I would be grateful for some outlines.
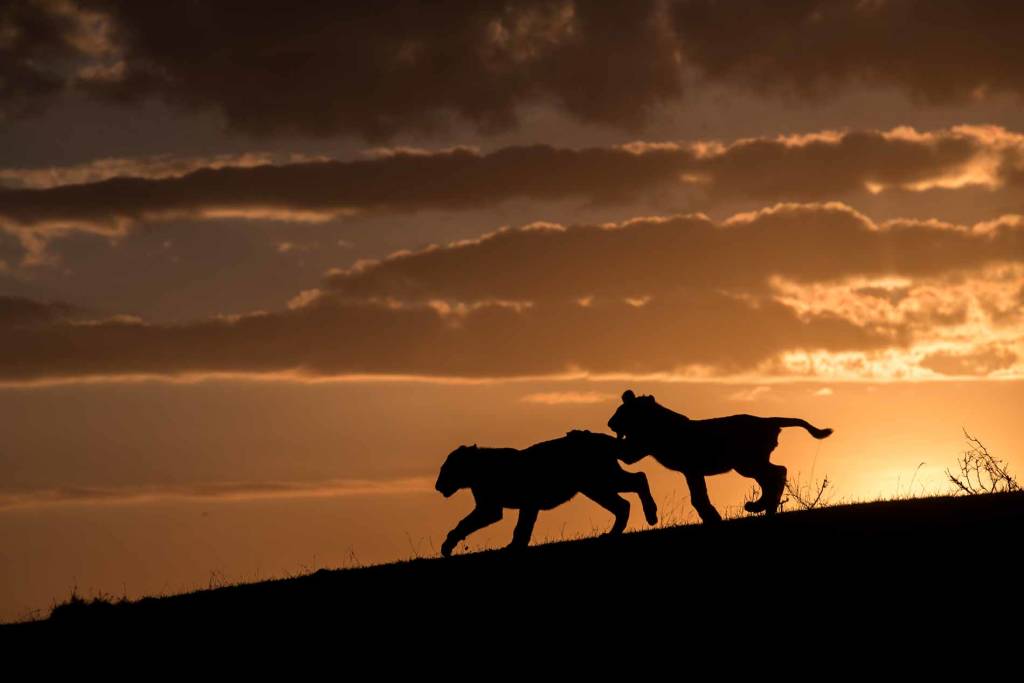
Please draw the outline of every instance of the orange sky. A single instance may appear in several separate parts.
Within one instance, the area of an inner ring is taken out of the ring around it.
[[[693,0],[585,4],[564,0],[426,6],[411,1],[302,10],[262,0],[240,14],[226,2],[198,2],[186,10],[118,0],[15,0],[0,9],[0,509],[0,620],[23,616],[78,588],[136,595],[205,585],[214,570],[231,579],[428,554],[469,505],[467,494],[446,501],[429,489],[442,458],[458,444],[525,446],[578,427],[603,430],[622,390],[631,386],[694,418],[745,412],[800,417],[837,430],[825,443],[787,432],[774,459],[805,478],[829,476],[836,499],[945,491],[944,472],[963,448],[962,426],[1019,468],[1017,406],[1024,377],[1024,85],[1019,7],[915,0],[743,3],[743,7]],[[578,534],[609,525],[604,512],[584,500],[541,516],[536,538]],[[681,478],[644,461],[657,501],[692,520]],[[712,481],[712,498],[724,509],[740,505],[750,482],[730,474]],[[513,515],[469,542],[502,544]]]

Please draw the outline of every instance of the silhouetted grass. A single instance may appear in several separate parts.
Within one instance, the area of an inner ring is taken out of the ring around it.
[[[83,599],[77,596],[54,608],[48,620],[4,628],[34,633],[73,633],[97,628],[157,633],[215,628],[226,633],[241,628],[289,629],[293,625],[364,637],[378,629],[441,643],[511,630],[510,614],[532,620],[550,631],[580,609],[600,623],[622,624],[658,620],[659,631],[697,638],[741,628],[749,619],[762,632],[777,628],[782,612],[810,615],[833,628],[845,628],[900,604],[901,619],[977,607],[953,604],[950,596],[967,576],[986,576],[995,584],[1016,581],[1016,543],[1024,522],[1024,492],[978,496],[929,498],[842,505],[726,521],[716,525],[680,525],[605,537],[540,544],[518,553],[490,550],[446,559],[422,557],[392,564],[317,571],[304,576],[225,586],[174,596],[136,600]]]

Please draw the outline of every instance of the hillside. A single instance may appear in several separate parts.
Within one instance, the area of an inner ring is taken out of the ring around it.
[[[773,632],[778,629],[851,628],[867,620],[884,629],[894,626],[878,615],[927,625],[932,615],[965,617],[1020,604],[1018,553],[1024,521],[1024,493],[953,498],[933,498],[851,505],[728,521],[714,527],[684,526],[533,547],[518,555],[494,551],[443,559],[424,559],[356,569],[322,570],[307,576],[116,604],[72,604],[59,607],[48,621],[6,627],[23,635],[85,631],[99,626],[156,632],[213,628],[228,633],[241,626],[288,630],[293,625],[359,635],[380,632],[415,634],[422,643],[511,631],[524,619],[543,629],[606,628],[683,636],[716,633]]]

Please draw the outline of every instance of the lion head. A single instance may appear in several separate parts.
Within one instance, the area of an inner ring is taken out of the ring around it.
[[[459,490],[472,485],[473,464],[476,458],[478,448],[475,444],[471,446],[462,445],[450,453],[441,467],[435,488],[446,497],[450,497]]]
[[[616,434],[619,439],[628,438],[635,438],[650,432],[652,425],[661,414],[662,408],[656,403],[653,395],[645,395],[637,397],[632,390],[626,390],[622,396],[622,402],[608,422],[608,427]]]

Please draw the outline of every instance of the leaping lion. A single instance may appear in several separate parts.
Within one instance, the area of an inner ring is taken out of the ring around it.
[[[701,420],[692,420],[657,403],[653,395],[636,396],[631,389],[622,394],[622,403],[608,422],[608,426],[618,437],[632,443],[667,468],[681,472],[686,479],[693,505],[704,523],[721,521],[721,516],[711,503],[707,493],[705,477],[735,470],[741,475],[755,480],[761,489],[760,499],[744,504],[747,512],[773,514],[777,511],[785,486],[787,471],[785,467],[768,462],[783,427],[802,427],[818,440],[832,435],[833,429],[820,429],[799,418],[769,417],[741,415]]]

